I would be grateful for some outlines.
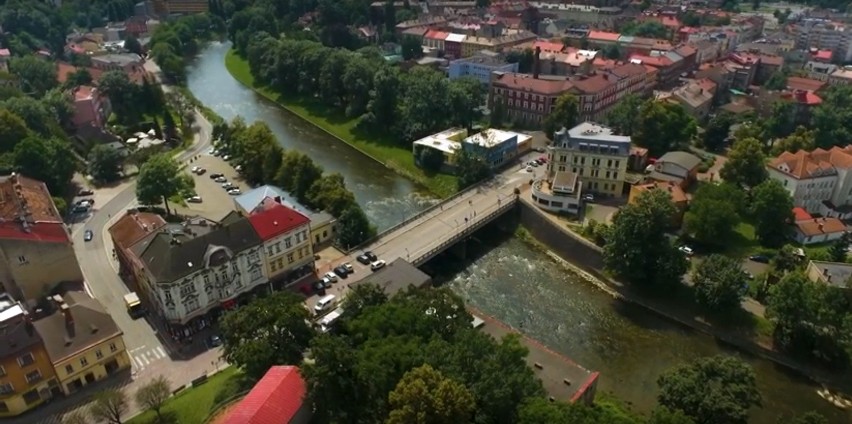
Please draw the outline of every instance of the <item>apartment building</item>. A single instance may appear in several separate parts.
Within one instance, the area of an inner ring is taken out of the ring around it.
[[[494,37],[489,37],[466,35],[461,43],[461,57],[468,57],[473,55],[477,52],[483,50],[503,51],[517,45],[524,44],[536,39],[537,35],[529,31],[518,31],[510,32]]]
[[[161,16],[166,16],[174,14],[191,14],[208,12],[209,8],[209,0],[153,0],[153,6],[155,13]]]
[[[102,129],[112,111],[110,102],[108,97],[101,95],[97,88],[89,86],[79,86],[74,91],[74,108],[71,121],[77,129],[85,126],[89,126]]]
[[[630,152],[630,146],[631,140],[629,136],[616,135],[610,128],[591,122],[584,122],[574,127],[558,131],[555,135],[553,144],[548,147],[548,174],[570,171],[578,176],[584,191],[602,194],[610,196],[620,196],[624,194],[624,184]]]
[[[64,394],[69,395],[78,391],[88,385],[117,374],[131,367],[131,361],[123,341],[123,334],[109,314],[98,301],[81,292],[68,292],[63,295],[50,296],[47,307],[33,324],[42,338],[61,389]]]
[[[263,242],[265,274],[270,281],[277,281],[285,278],[291,273],[303,275],[305,270],[313,270],[314,264],[314,255],[311,243],[310,230],[310,218],[290,208],[278,203],[272,202],[248,216],[250,224]]]
[[[847,62],[852,60],[852,31],[844,25],[824,19],[814,18],[805,18],[796,23],[792,28],[795,34],[796,48],[805,50],[812,48],[830,50],[833,52],[833,59],[840,62]]]
[[[469,57],[455,60],[450,62],[448,70],[448,75],[451,80],[464,77],[471,77],[476,79],[484,85],[488,85],[490,81],[492,72],[518,72],[518,63],[509,63],[498,56],[480,54]]]
[[[11,175],[0,177],[0,276],[4,290],[15,298],[25,302],[41,298],[61,282],[83,282],[83,276],[74,251],[70,233],[54,203],[45,183],[13,173]]]
[[[785,152],[770,161],[767,167],[770,177],[779,181],[788,191],[792,197],[795,206],[803,208],[808,212],[824,216],[845,219],[852,217],[852,172],[852,146],[839,147],[835,146],[828,150],[818,149],[811,151]]]
[[[0,417],[9,417],[18,415],[38,406],[54,396],[61,394],[54,370],[41,336],[36,330],[25,307],[6,293],[1,293],[0,298],[0,368]]]

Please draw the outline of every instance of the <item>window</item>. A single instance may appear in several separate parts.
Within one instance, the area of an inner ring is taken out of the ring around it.
[[[618,177],[618,172],[614,172],[613,175],[613,179],[616,179],[617,181]]]
[[[20,264],[24,264],[28,263],[27,257],[22,255],[18,257],[19,263]]]
[[[187,296],[195,292],[196,290],[194,284],[190,283],[186,284],[183,284],[180,288],[180,295],[183,297]]]
[[[111,352],[115,352],[117,351],[117,347],[115,343],[110,343],[109,347],[110,351]]]
[[[0,367],[0,377],[1,377],[6,375],[6,371],[4,367],[1,364]]]
[[[65,370],[67,374],[71,374],[75,371],[74,370],[73,366],[69,364],[65,366]]]
[[[275,272],[277,269],[277,261],[272,261],[270,265],[271,265],[271,272]]]
[[[101,350],[96,350],[96,358],[99,359],[103,359],[103,355],[104,356]]]
[[[172,301],[172,296],[170,292],[170,290],[167,290],[162,293],[164,293],[164,297],[167,303],[171,303]]]
[[[22,368],[31,365],[35,362],[34,357],[31,353],[26,353],[18,358],[18,360],[17,360],[19,364]]]
[[[288,253],[287,255],[288,263],[293,263],[294,261],[294,257],[293,253]]]
[[[281,253],[281,249],[280,242],[277,242],[275,245],[275,252],[276,254],[280,254]]]
[[[80,359],[80,363],[82,367],[86,367],[88,365],[88,361],[87,358],[84,357]]]
[[[184,302],[184,306],[187,312],[193,311],[199,308],[199,303],[197,298],[191,298]]]
[[[262,276],[262,274],[260,269],[259,267],[254,269],[251,272],[251,276],[252,280],[256,280],[261,278]]]
[[[291,238],[289,237],[285,239],[285,248],[288,248],[288,250],[291,246]]]
[[[259,255],[260,254],[256,251],[255,251],[251,253],[250,252],[249,259],[252,262],[257,262],[260,260]]]
[[[11,383],[2,383],[4,384],[0,384],[0,395],[4,395],[9,394],[14,392],[14,389]]]
[[[277,261],[277,264],[279,269],[283,269],[284,267],[283,258],[279,258]]]
[[[267,249],[267,255],[272,257],[273,253],[274,246],[269,246]]]
[[[41,380],[42,376],[41,371],[37,369],[33,371],[26,374],[26,379],[29,384],[32,384],[37,382]]]

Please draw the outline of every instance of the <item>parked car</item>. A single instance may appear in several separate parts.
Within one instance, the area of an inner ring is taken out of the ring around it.
[[[338,277],[335,273],[330,271],[325,274],[324,273],[324,277],[332,282],[336,282],[338,281]]]
[[[209,336],[206,342],[208,348],[212,348],[217,347],[222,345],[222,341],[220,337],[219,336],[214,334],[214,335]]]
[[[90,189],[83,189],[78,192],[78,196],[89,196],[94,194],[94,191]]]
[[[367,265],[371,263],[371,261],[369,257],[365,254],[361,254],[355,259],[362,264]]]
[[[234,195],[234,196],[242,194],[240,189],[238,188],[233,188],[227,191],[229,195]]]
[[[367,251],[363,254],[369,258],[370,262],[374,262],[378,260],[378,257],[371,251]]]
[[[87,242],[91,241],[93,238],[93,231],[91,230],[86,230],[84,234],[84,241]]]
[[[214,181],[218,183],[224,183],[228,181],[224,176],[221,176],[214,179]]]
[[[229,190],[233,188],[238,188],[231,182],[226,182],[222,184],[221,185],[223,189]]]
[[[325,287],[322,281],[317,281],[312,284],[312,287],[314,291],[314,292],[322,296],[326,295]]]
[[[326,277],[323,277],[321,281],[324,287],[327,288],[331,288],[333,284],[333,281]]]
[[[371,270],[376,271],[384,267],[385,267],[386,263],[384,260],[378,260],[376,261],[375,261],[370,264]]]
[[[682,252],[688,256],[690,256],[694,255],[694,251],[691,247],[687,246],[681,246],[677,249]]]
[[[202,203],[202,199],[201,197],[196,195],[197,196],[192,196],[187,198],[186,201],[189,203]]]
[[[225,176],[221,173],[212,173],[214,174],[210,174],[209,178],[214,180],[221,177],[223,177]]]
[[[207,172],[205,168],[199,168],[196,172],[197,175],[202,175]]]
[[[531,166],[527,166],[526,168],[526,172],[530,173],[534,172],[534,168]]]
[[[594,202],[595,200],[594,194],[588,193],[584,195],[583,196],[583,201],[588,202]]]
[[[209,154],[214,156],[218,156],[218,152],[215,148],[211,148],[208,152]]]
[[[345,263],[341,265],[345,268],[348,273],[354,273],[354,268],[352,264],[348,262]]]
[[[335,274],[341,278],[347,278],[349,273],[346,268],[341,265],[342,266],[335,267],[333,271],[334,271],[334,275]]]
[[[750,261],[761,263],[769,263],[770,261],[769,257],[764,255],[752,255],[748,257]]]
[[[198,166],[194,166],[191,168],[191,172],[193,173],[197,173],[199,169],[201,169],[202,168]]]
[[[231,157],[228,155],[224,155],[222,158],[223,160],[228,161],[229,161]]]

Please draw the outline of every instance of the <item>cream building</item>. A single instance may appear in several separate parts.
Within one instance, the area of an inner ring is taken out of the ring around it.
[[[297,211],[275,202],[266,202],[262,209],[252,213],[248,219],[262,241],[265,260],[266,273],[270,282],[287,277],[291,272],[308,269],[313,270],[314,258],[310,235],[310,219]]]
[[[624,192],[624,183],[627,170],[631,139],[627,136],[615,135],[611,129],[591,122],[584,122],[570,129],[563,129],[557,132],[553,143],[548,149],[548,174],[552,175],[559,172],[571,172],[578,176],[584,192],[601,194],[611,196],[622,196]]]

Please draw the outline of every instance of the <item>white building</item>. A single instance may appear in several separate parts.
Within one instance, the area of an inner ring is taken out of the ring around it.
[[[834,55],[834,59],[842,62],[846,62],[852,60],[852,31],[848,28],[840,24],[823,19],[807,18],[797,23],[794,28],[796,35],[796,49],[808,49],[813,48],[831,50]]]
[[[786,152],[771,160],[767,167],[770,177],[779,181],[788,191],[793,199],[794,205],[803,208],[808,212],[828,217],[837,217],[843,219],[852,217],[852,157],[852,146],[834,147],[829,150],[817,149],[811,152],[801,151],[794,153]]]

